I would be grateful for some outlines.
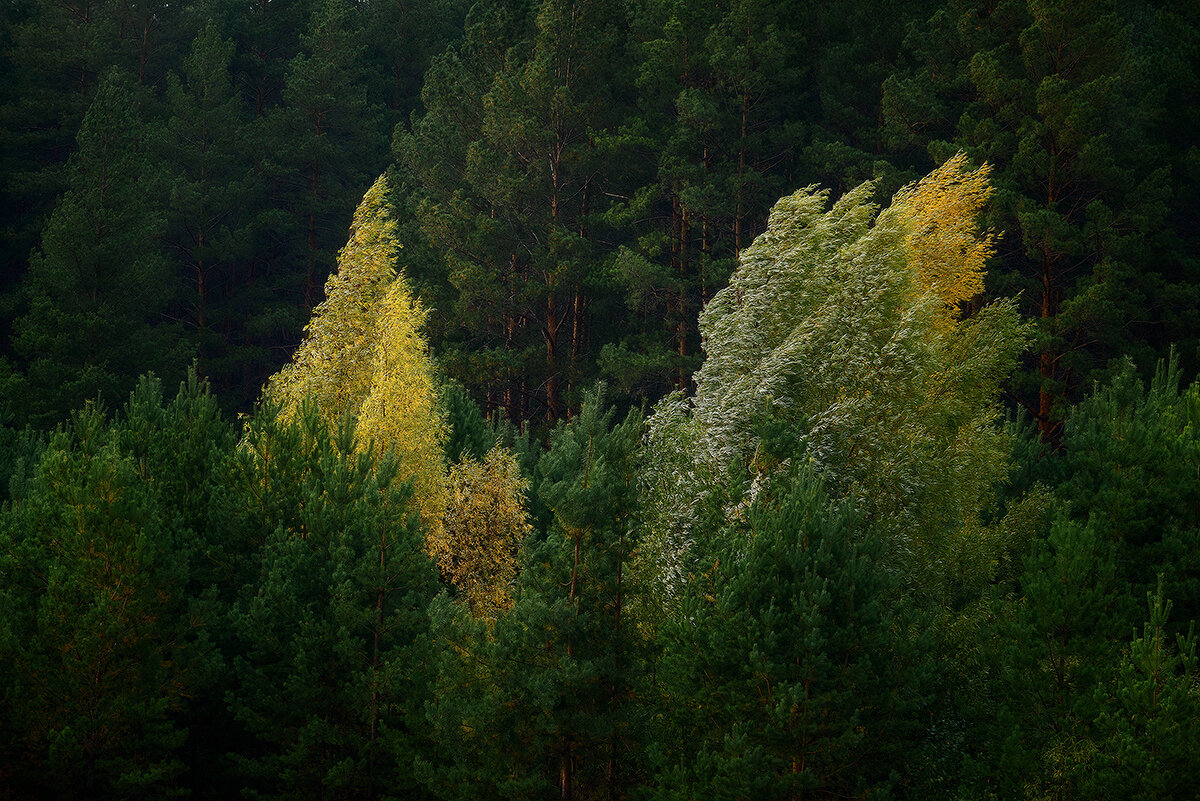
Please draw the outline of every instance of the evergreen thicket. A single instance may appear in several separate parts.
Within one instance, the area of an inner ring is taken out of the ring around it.
[[[1195,624],[1200,617],[1200,232],[1199,5],[1179,2],[780,0],[392,0],[177,4],[24,0],[0,8],[0,549],[0,793],[10,798],[583,799],[1184,799],[1194,797],[1200,704]]]

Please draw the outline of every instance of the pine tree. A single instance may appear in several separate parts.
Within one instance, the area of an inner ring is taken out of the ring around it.
[[[126,75],[114,69],[105,76],[78,134],[78,149],[68,163],[69,186],[48,221],[25,283],[30,310],[15,323],[15,348],[27,362],[29,420],[40,425],[63,419],[68,411],[101,394],[111,403],[130,391],[138,375],[151,369],[163,376],[181,375],[185,353],[176,327],[163,317],[173,289],[162,249],[163,218],[153,199],[159,195],[159,173],[146,157],[144,121],[139,116],[142,100]]]
[[[1134,600],[1139,593],[1168,588],[1182,599],[1174,621],[1158,620],[1168,640],[1187,627],[1196,607],[1195,517],[1195,387],[1181,392],[1177,364],[1162,364],[1148,388],[1140,383],[1131,364],[1124,364],[1111,382],[1099,386],[1068,415],[1062,430],[1063,451],[1045,455],[1035,426],[1024,433],[1023,459],[1012,494],[1031,491],[1056,501],[1051,520],[1031,537],[1021,566],[980,600],[980,611],[963,631],[964,664],[973,664],[959,681],[969,688],[955,706],[962,712],[962,793],[1008,795],[1029,790],[1043,795],[1088,798],[1105,792],[1099,780],[1101,765],[1113,766],[1105,742],[1113,733],[1115,673],[1123,635],[1144,621]],[[988,679],[969,677],[972,669]]]
[[[57,797],[104,798],[158,797],[176,787],[183,767],[181,759],[186,732],[175,716],[183,717],[194,691],[204,690],[212,675],[211,646],[189,589],[192,544],[168,508],[168,499],[155,480],[158,466],[138,449],[134,434],[141,429],[165,445],[165,430],[141,414],[152,405],[161,413],[153,382],[142,382],[124,416],[113,423],[93,404],[74,414],[69,425],[55,433],[31,481],[2,517],[3,587],[0,600],[6,624],[0,647],[9,670],[3,684],[7,745],[3,773],[18,795],[49,792]],[[188,487],[188,479],[181,473],[174,488]]]
[[[579,415],[553,433],[549,450],[539,462],[540,494],[554,516],[550,531],[527,540],[512,608],[488,626],[443,611],[439,628],[443,641],[436,702],[429,709],[445,761],[428,769],[430,787],[444,798],[625,798],[631,793],[640,771],[633,692],[645,643],[629,612],[639,594],[627,566],[637,542],[635,456],[642,422],[636,413],[614,425],[614,413],[597,394],[586,399]]]
[[[1101,799],[1183,799],[1194,791],[1191,779],[1200,768],[1200,760],[1194,746],[1200,736],[1200,673],[1197,666],[1193,619],[1186,636],[1179,636],[1173,645],[1166,630],[1172,606],[1164,597],[1161,583],[1155,593],[1147,593],[1150,613],[1141,633],[1122,654],[1110,685],[1096,692],[1103,707],[1096,724],[1099,734],[1098,753],[1092,764],[1086,784],[1089,797]]]
[[[604,304],[603,256],[593,235],[621,187],[606,185],[604,166],[614,158],[604,151],[619,123],[623,8],[606,0],[572,3],[549,0],[529,9],[502,3],[482,3],[471,12],[463,44],[439,58],[430,69],[423,96],[428,113],[415,122],[412,134],[397,136],[397,150],[422,189],[419,207],[423,231],[446,255],[450,281],[457,291],[457,339],[468,338],[467,353],[447,347],[448,372],[495,406],[504,405],[513,421],[542,415],[551,423],[563,415],[592,372],[592,326],[603,323],[592,304]]]
[[[451,380],[442,385],[441,404],[446,411],[449,433],[446,442],[446,459],[451,464],[468,459],[482,460],[497,441],[496,433],[485,418],[464,387],[458,382]]]
[[[1059,513],[1047,533],[1033,542],[1013,594],[997,603],[992,643],[986,644],[984,662],[993,666],[995,677],[987,689],[993,694],[983,712],[984,743],[976,757],[981,777],[972,792],[990,784],[1001,796],[1028,789],[1055,797],[1072,797],[1079,792],[1079,781],[1093,750],[1088,729],[1095,712],[1093,697],[1105,669],[1117,658],[1120,623],[1128,613],[1128,598],[1115,578],[1115,549],[1102,535],[1098,521],[1076,522]]]
[[[702,567],[687,585],[680,615],[665,624],[661,634],[664,653],[659,669],[663,694],[654,721],[657,735],[652,751],[658,773],[648,796],[655,799],[864,798],[884,793],[902,772],[928,691],[928,640],[909,635],[905,611],[891,604],[897,575],[879,567],[882,541],[845,503],[830,503],[817,477],[803,467],[775,476],[742,515],[705,539]]]
[[[1018,397],[1037,421],[1044,441],[1057,443],[1067,399],[1075,397],[1111,357],[1135,351],[1147,355],[1149,342],[1165,350],[1164,323],[1180,319],[1172,301],[1154,309],[1145,299],[1175,297],[1186,303],[1188,290],[1165,290],[1183,272],[1168,237],[1172,177],[1162,140],[1166,89],[1172,81],[1154,64],[1162,58],[1141,30],[1158,26],[1158,11],[1125,9],[1118,3],[1026,2],[982,3],[966,0],[936,11],[926,25],[914,27],[911,46],[919,65],[911,74],[901,71],[887,81],[884,104],[896,145],[920,148],[936,161],[959,149],[995,166],[996,197],[987,222],[1006,235],[991,284],[999,293],[1023,292],[1022,312],[1038,321],[1035,362],[1019,374]],[[1183,326],[1168,336],[1191,337]]]
[[[426,749],[421,712],[428,691],[428,605],[436,588],[436,574],[424,550],[410,490],[391,454],[378,461],[358,449],[352,423],[347,417],[332,431],[314,406],[306,405],[297,419],[283,420],[264,408],[251,422],[243,441],[246,515],[265,536],[257,573],[230,614],[241,647],[234,663],[238,683],[231,695],[231,710],[258,742],[236,758],[250,790],[261,796],[282,798],[365,797],[411,793],[412,763]]]
[[[236,427],[221,414],[219,401],[192,367],[174,398],[164,404],[160,382],[150,376],[142,379],[114,424],[114,437],[159,498],[163,528],[160,545],[187,562],[186,603],[175,612],[201,628],[204,644],[212,650],[201,674],[199,670],[189,688],[187,711],[176,718],[188,735],[180,754],[184,767],[175,784],[199,798],[222,798],[239,791],[240,785],[230,772],[224,755],[237,748],[243,734],[226,705],[226,693],[235,681],[228,660],[239,650],[228,620],[228,610],[257,568],[256,532],[246,525],[239,484]]]
[[[261,185],[253,171],[247,143],[251,129],[233,85],[231,69],[235,51],[232,41],[221,36],[216,23],[210,20],[195,40],[180,75],[170,74],[165,92],[170,115],[160,127],[151,148],[168,164],[166,239],[169,256],[179,272],[176,279],[182,286],[178,297],[199,356],[199,369],[229,391],[245,366],[232,346],[245,323],[229,299],[239,290],[241,263],[250,248],[252,215],[247,210],[262,201]]]
[[[1070,502],[1073,517],[1095,521],[1105,539],[1116,545],[1118,574],[1136,596],[1153,591],[1160,580],[1173,602],[1182,626],[1200,617],[1200,514],[1200,489],[1194,479],[1200,467],[1200,384],[1181,389],[1181,372],[1174,356],[1160,363],[1148,387],[1138,380],[1132,365],[1126,361],[1108,385],[1100,385],[1069,414],[1063,429],[1064,452],[1054,459],[1043,459],[1042,473],[1063,500]],[[1137,619],[1126,619],[1128,628],[1137,624]]]
[[[357,8],[344,0],[324,0],[312,13],[307,32],[301,35],[301,53],[288,63],[283,94],[285,104],[266,120],[273,138],[287,147],[275,150],[264,167],[278,179],[277,192],[295,221],[295,231],[305,244],[302,252],[294,251],[295,264],[287,265],[298,272],[305,309],[316,305],[320,284],[333,266],[333,249],[337,246],[347,210],[373,170],[381,164],[387,136],[376,136],[374,110],[368,105],[362,80],[364,53]]]

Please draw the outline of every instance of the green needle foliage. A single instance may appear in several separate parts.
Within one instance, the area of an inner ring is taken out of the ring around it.
[[[883,540],[846,504],[831,503],[813,472],[803,467],[773,477],[739,521],[731,522],[706,543],[701,570],[687,586],[680,613],[661,630],[664,654],[659,667],[662,695],[655,719],[656,778],[648,797],[656,799],[720,799],[867,798],[883,793],[896,779],[925,703],[929,674],[928,639],[913,635],[904,611],[890,604],[896,578],[877,567]]]
[[[40,426],[63,420],[70,411],[101,395],[111,405],[131,390],[139,374],[151,368],[162,375],[181,376],[187,356],[176,327],[163,318],[173,290],[162,252],[163,217],[152,201],[160,181],[159,169],[146,157],[145,96],[136,90],[129,75],[115,69],[106,73],[79,131],[76,150],[67,164],[68,187],[49,218],[25,283],[30,310],[15,323],[15,349],[28,361],[27,384],[23,398],[29,421]]]
[[[1200,615],[1200,525],[1200,486],[1196,479],[1200,466],[1200,384],[1182,390],[1177,359],[1160,363],[1148,386],[1139,381],[1131,363],[1123,363],[1110,383],[1099,387],[1076,407],[1063,428],[1063,451],[1056,458],[1043,460],[1046,479],[1056,485],[1056,493],[1070,504],[1076,518],[1094,518],[1104,538],[1118,548],[1118,577],[1129,585],[1135,597],[1153,591],[1161,575],[1164,588],[1184,624]],[[1133,627],[1137,620],[1127,617],[1126,625]]]
[[[186,782],[183,746],[190,727],[206,716],[194,713],[193,700],[208,693],[219,675],[210,627],[218,618],[204,591],[225,577],[208,561],[228,552],[216,511],[232,432],[218,417],[215,401],[193,375],[174,401],[164,407],[158,381],[144,378],[121,414],[112,420],[91,404],[52,437],[37,467],[0,518],[0,613],[5,621],[0,647],[8,671],[1,684],[8,749],[0,767],[18,795],[93,798],[152,798],[178,791]]]
[[[390,456],[378,461],[358,449],[349,419],[331,431],[315,407],[305,406],[296,421],[284,421],[267,409],[253,419],[242,443],[246,467],[256,486],[246,496],[255,528],[265,534],[256,575],[229,614],[239,647],[233,664],[238,686],[229,695],[231,710],[258,742],[236,758],[253,796],[274,798],[371,797],[412,792],[412,764],[428,746],[421,715],[430,682],[427,608],[436,588],[436,573],[423,548],[410,486],[399,478],[398,463]]]
[[[1200,769],[1200,755],[1194,745],[1200,740],[1200,672],[1196,659],[1196,642],[1193,621],[1186,636],[1179,635],[1173,644],[1166,628],[1173,604],[1164,598],[1161,582],[1156,592],[1148,594],[1149,615],[1142,632],[1123,653],[1110,685],[1096,694],[1104,709],[1097,722],[1099,750],[1085,785],[1091,798],[1142,801],[1153,799],[1184,799],[1195,793],[1193,778]]]
[[[567,797],[580,799],[627,798],[638,780],[640,765],[634,689],[644,665],[645,643],[629,613],[640,593],[627,567],[637,542],[637,522],[632,511],[636,485],[635,461],[642,420],[635,412],[614,424],[615,411],[605,407],[602,391],[587,398],[578,417],[554,430],[549,449],[539,462],[539,492],[554,517],[550,530],[526,543],[512,608],[488,627],[442,606],[437,628],[443,643],[436,699],[428,711],[446,762],[427,766],[431,789],[446,799]]]

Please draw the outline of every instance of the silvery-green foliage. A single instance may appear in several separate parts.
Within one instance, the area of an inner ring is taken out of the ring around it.
[[[962,321],[935,288],[923,286],[915,254],[931,251],[923,237],[938,236],[937,228],[919,227],[911,205],[939,198],[986,178],[986,172],[962,175],[962,161],[930,176],[881,212],[870,201],[874,186],[864,183],[828,207],[828,193],[809,187],[779,201],[771,212],[767,231],[744,252],[729,285],[712,299],[699,318],[706,356],[691,399],[674,394],[658,404],[649,425],[644,491],[653,533],[648,549],[667,585],[680,581],[688,569],[686,557],[705,511],[719,503],[723,516],[734,516],[779,465],[800,457],[811,463],[833,495],[851,500],[886,535],[893,553],[903,557],[906,570],[928,574],[963,547],[1007,461],[1004,436],[995,424],[997,383],[1010,371],[1027,337],[1012,301],[998,301]],[[786,446],[766,454],[759,431],[765,421],[786,425],[790,438]]]

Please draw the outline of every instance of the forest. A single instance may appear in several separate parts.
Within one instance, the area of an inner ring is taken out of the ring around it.
[[[1193,0],[226,0],[11,0],[0,7],[0,798],[23,799],[304,799],[742,801],[842,799],[1193,799],[1200,764],[1200,152],[1200,5]]]

